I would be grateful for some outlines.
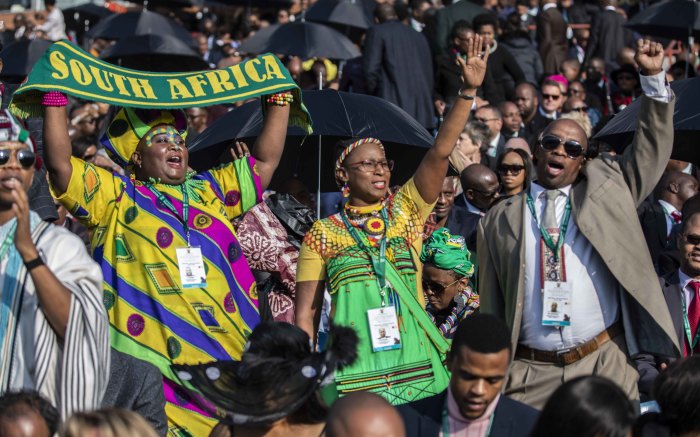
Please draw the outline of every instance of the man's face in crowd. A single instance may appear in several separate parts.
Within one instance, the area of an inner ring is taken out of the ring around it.
[[[186,112],[188,123],[190,128],[196,131],[201,133],[207,126],[207,111],[202,108],[195,108],[187,108]]]
[[[510,102],[506,102],[500,107],[502,114],[503,120],[503,124],[508,131],[514,132],[518,132],[521,126],[522,118],[519,110],[516,104]]]
[[[570,97],[577,97],[585,101],[586,97],[585,89],[584,87],[580,82],[576,81],[571,83],[568,90],[569,96]]]
[[[544,111],[550,114],[559,111],[563,102],[561,89],[557,86],[551,85],[546,85],[542,87],[542,100],[541,105]]]
[[[496,35],[496,31],[492,25],[483,25],[477,29],[476,28],[477,33],[481,36],[486,44],[490,47],[494,40]]]
[[[691,175],[686,175],[678,184],[678,193],[677,195],[680,201],[683,203],[698,193],[698,180]]]
[[[23,143],[11,141],[0,142],[0,157],[8,158],[6,162],[0,165],[0,204],[5,208],[11,207],[14,202],[12,192],[15,189],[27,191],[31,185],[34,173],[34,159],[30,164],[27,157],[30,153],[33,157],[33,152],[30,147]],[[21,155],[25,155],[21,161],[20,159]],[[26,165],[22,165],[22,160]]]
[[[499,195],[500,187],[498,180],[494,173],[493,177],[485,177],[480,180],[478,185],[472,188],[466,188],[465,191],[467,198],[471,204],[483,212],[487,211]]]
[[[568,154],[563,143],[569,141],[574,141],[581,145],[584,152],[587,148],[587,139],[581,127],[575,121],[563,119],[552,122],[543,133],[543,137],[548,135],[558,137],[562,142],[553,150],[546,150],[540,143],[536,147],[535,155],[537,162],[537,179],[539,184],[548,189],[554,189],[564,187],[571,184],[576,180],[584,162],[584,155],[573,158]]]
[[[434,208],[434,211],[438,220],[441,220],[447,216],[451,210],[454,204],[454,188],[453,177],[449,176],[444,179],[441,191],[437,201]]]
[[[677,243],[681,253],[681,270],[692,278],[700,278],[700,213],[696,213],[687,218],[684,217],[683,231],[678,237]]]
[[[475,119],[484,123],[488,126],[490,134],[489,135],[489,140],[492,140],[499,134],[503,124],[503,122],[496,112],[488,108],[479,108],[475,113]]]
[[[456,49],[462,54],[466,54],[468,49],[468,43],[469,39],[473,38],[475,34],[472,30],[465,30],[458,33],[456,37],[454,38],[453,43]]]
[[[448,367],[451,372],[450,387],[452,393],[463,417],[469,420],[477,419],[483,416],[487,408],[499,393],[506,377],[509,365],[510,354],[507,348],[495,353],[484,354],[473,351],[468,346],[462,346],[451,352],[448,358]]]
[[[522,84],[518,86],[517,85],[515,93],[516,95],[515,102],[520,111],[521,115],[524,120],[528,120],[534,113],[537,108],[538,100],[535,92],[533,88],[526,84]]]
[[[599,58],[595,58],[591,60],[591,61],[587,70],[588,78],[596,82],[601,80],[605,74],[605,64],[603,60]]]

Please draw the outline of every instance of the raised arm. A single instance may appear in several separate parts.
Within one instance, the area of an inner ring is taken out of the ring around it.
[[[72,172],[71,157],[71,144],[68,132],[68,126],[66,110],[66,106],[46,106],[45,111],[43,129],[43,159],[48,172],[51,185],[57,195],[61,195],[67,190],[70,180]]]
[[[474,98],[478,87],[483,83],[489,52],[482,39],[478,34],[468,41],[467,60],[465,61],[458,57],[457,61],[461,68],[463,85],[460,91],[461,96],[468,96],[472,98],[457,98],[440,129],[433,147],[427,152],[414,175],[414,181],[417,189],[424,201],[428,203],[435,202],[441,189],[443,178],[447,172],[449,157],[459,138],[468,120]]]
[[[280,161],[284,148],[287,132],[290,109],[290,105],[284,106],[270,105],[267,109],[262,131],[255,143],[252,152],[253,157],[255,157],[263,191],[267,188]]]

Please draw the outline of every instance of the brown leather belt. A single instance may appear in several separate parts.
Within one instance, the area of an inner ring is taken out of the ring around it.
[[[555,351],[545,351],[530,348],[521,344],[517,346],[515,356],[516,358],[557,364],[563,366],[571,364],[580,360],[594,352],[613,338],[623,333],[623,328],[620,322],[615,323],[592,339],[578,346],[566,349]]]

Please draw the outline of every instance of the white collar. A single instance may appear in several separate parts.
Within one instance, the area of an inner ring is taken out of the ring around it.
[[[699,278],[693,278],[688,275],[679,268],[678,271],[679,279],[679,283],[681,287],[681,291],[685,290],[689,283],[689,282],[694,281],[700,280]]]
[[[670,215],[674,212],[680,212],[673,205],[663,200],[659,199],[658,202],[662,207],[666,213],[666,214]]]
[[[558,112],[554,112],[553,114],[548,114],[550,113],[545,112],[541,105],[538,105],[538,109],[541,115],[548,119],[555,120],[558,118]]]
[[[501,135],[501,134],[499,131],[492,141],[490,141],[490,146],[494,148],[497,148]]]
[[[548,3],[542,6],[542,10],[543,12],[548,10],[549,9],[558,7],[556,3]]]
[[[548,190],[535,182],[531,182],[530,193],[533,199],[536,200],[543,192]],[[567,197],[569,197],[572,185],[571,184],[564,187],[560,187],[558,190]]]
[[[613,6],[606,6],[604,9],[608,11],[616,11],[616,8]]]

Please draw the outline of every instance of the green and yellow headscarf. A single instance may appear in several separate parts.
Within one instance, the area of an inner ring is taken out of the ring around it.
[[[137,109],[125,107],[120,109],[110,124],[102,138],[101,142],[114,162],[123,167],[126,167],[137,147],[140,140],[153,128],[162,124],[173,126],[184,139],[186,137],[187,129],[187,120],[185,112],[181,110]]]
[[[454,271],[457,275],[462,276],[471,277],[474,271],[474,267],[470,260],[471,255],[466,246],[464,238],[458,235],[451,235],[447,228],[441,228],[433,232],[428,240],[424,242],[420,258],[423,263],[429,263],[434,265],[440,269]]]

